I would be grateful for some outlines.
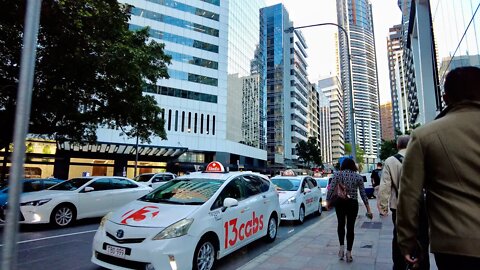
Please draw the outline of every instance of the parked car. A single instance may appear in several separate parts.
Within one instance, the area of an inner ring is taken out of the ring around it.
[[[149,173],[141,174],[135,177],[134,180],[141,183],[145,184],[153,188],[154,189],[160,186],[177,177],[177,175],[169,172],[164,172],[162,173]]]
[[[172,180],[139,199],[128,204],[103,218],[93,240],[93,253],[91,259],[94,264],[110,269],[196,269],[209,270],[214,268],[216,260],[229,254],[260,238],[271,242],[275,240],[279,223],[280,208],[277,194],[273,185],[260,174],[249,172],[225,172],[222,165],[217,162],[212,162],[207,167],[205,172],[192,173]]]
[[[326,205],[326,201],[327,191],[328,193],[327,187],[329,183],[329,177],[322,177],[320,178],[314,178],[317,182],[318,186],[322,187],[321,188],[322,194],[322,208],[323,210],[327,210]]]
[[[361,173],[361,174],[363,178],[365,190],[368,198],[373,198],[374,196],[374,189],[372,185],[371,178],[371,172],[369,173]]]
[[[62,227],[70,225],[76,220],[84,218],[99,217],[103,216],[109,212],[149,193],[152,189],[144,185],[140,185],[128,178],[120,177],[99,176],[97,177],[90,177],[74,178],[55,185],[46,190],[26,194],[22,194],[20,202],[20,223],[28,223],[32,224],[41,223],[50,223]]]
[[[271,178],[271,182],[277,186],[277,191],[279,194],[279,198],[281,209],[281,220],[294,220],[301,224],[304,222],[305,216],[315,213],[318,215],[322,215],[322,192],[316,181],[311,177],[307,175],[295,176],[291,176],[283,174],[285,176],[276,176]]]
[[[31,179],[26,179],[22,180],[23,189],[23,193],[34,192],[46,189],[50,187],[59,183],[63,182],[65,180],[62,180],[54,178],[33,178]],[[8,200],[8,193],[9,189],[8,185],[0,189],[0,206],[4,205]]]

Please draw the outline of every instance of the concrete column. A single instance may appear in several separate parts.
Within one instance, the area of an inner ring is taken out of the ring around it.
[[[55,178],[66,180],[68,179],[69,172],[70,158],[69,156],[58,154],[58,151],[55,156],[54,167],[54,171],[53,173]]]
[[[414,55],[415,70],[416,76],[419,106],[420,111],[418,121],[423,124],[433,121],[437,115],[436,106],[436,92],[434,71],[433,55],[434,57],[432,40],[430,11],[428,1],[420,1],[415,3],[416,12],[414,29],[412,35],[412,43]]]
[[[124,169],[126,173],[128,161],[125,157],[116,157],[114,161],[114,176],[123,176],[123,175]]]

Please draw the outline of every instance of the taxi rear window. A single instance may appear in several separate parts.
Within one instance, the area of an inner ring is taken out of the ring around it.
[[[162,203],[197,205],[201,205],[211,198],[224,182],[225,181],[206,179],[183,179],[179,180],[172,180],[161,186],[152,192],[139,199],[143,201]]]
[[[274,185],[276,185],[279,190],[290,191],[294,191],[298,190],[299,187],[301,182],[299,179],[278,178],[277,179],[273,178],[272,178],[271,181]]]

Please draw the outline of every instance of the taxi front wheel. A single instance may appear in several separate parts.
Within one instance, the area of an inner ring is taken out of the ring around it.
[[[305,209],[303,205],[304,204],[302,204],[299,210],[298,218],[297,222],[298,224],[302,224],[304,223],[305,215]]]
[[[193,261],[193,265],[192,270],[209,270],[214,269],[214,265],[216,260],[216,246],[214,241],[209,237],[203,237],[199,242],[195,250]]]
[[[266,242],[270,243],[275,241],[277,235],[278,227],[278,223],[276,217],[273,215],[271,215],[269,220],[267,229],[267,233],[265,237]]]

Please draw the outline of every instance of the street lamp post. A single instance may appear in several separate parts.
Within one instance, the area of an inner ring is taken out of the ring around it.
[[[353,91],[353,82],[352,78],[351,65],[352,65],[351,60],[350,43],[348,34],[346,30],[341,26],[337,24],[333,23],[321,23],[317,24],[295,27],[291,27],[284,31],[292,34],[294,30],[311,27],[320,26],[331,25],[336,26],[344,32],[347,43],[347,47],[348,51],[347,50],[349,81],[349,92],[350,98],[349,102],[350,112],[350,126],[351,138],[352,156],[355,162],[357,160],[356,149],[356,142],[355,125],[354,114]]]

